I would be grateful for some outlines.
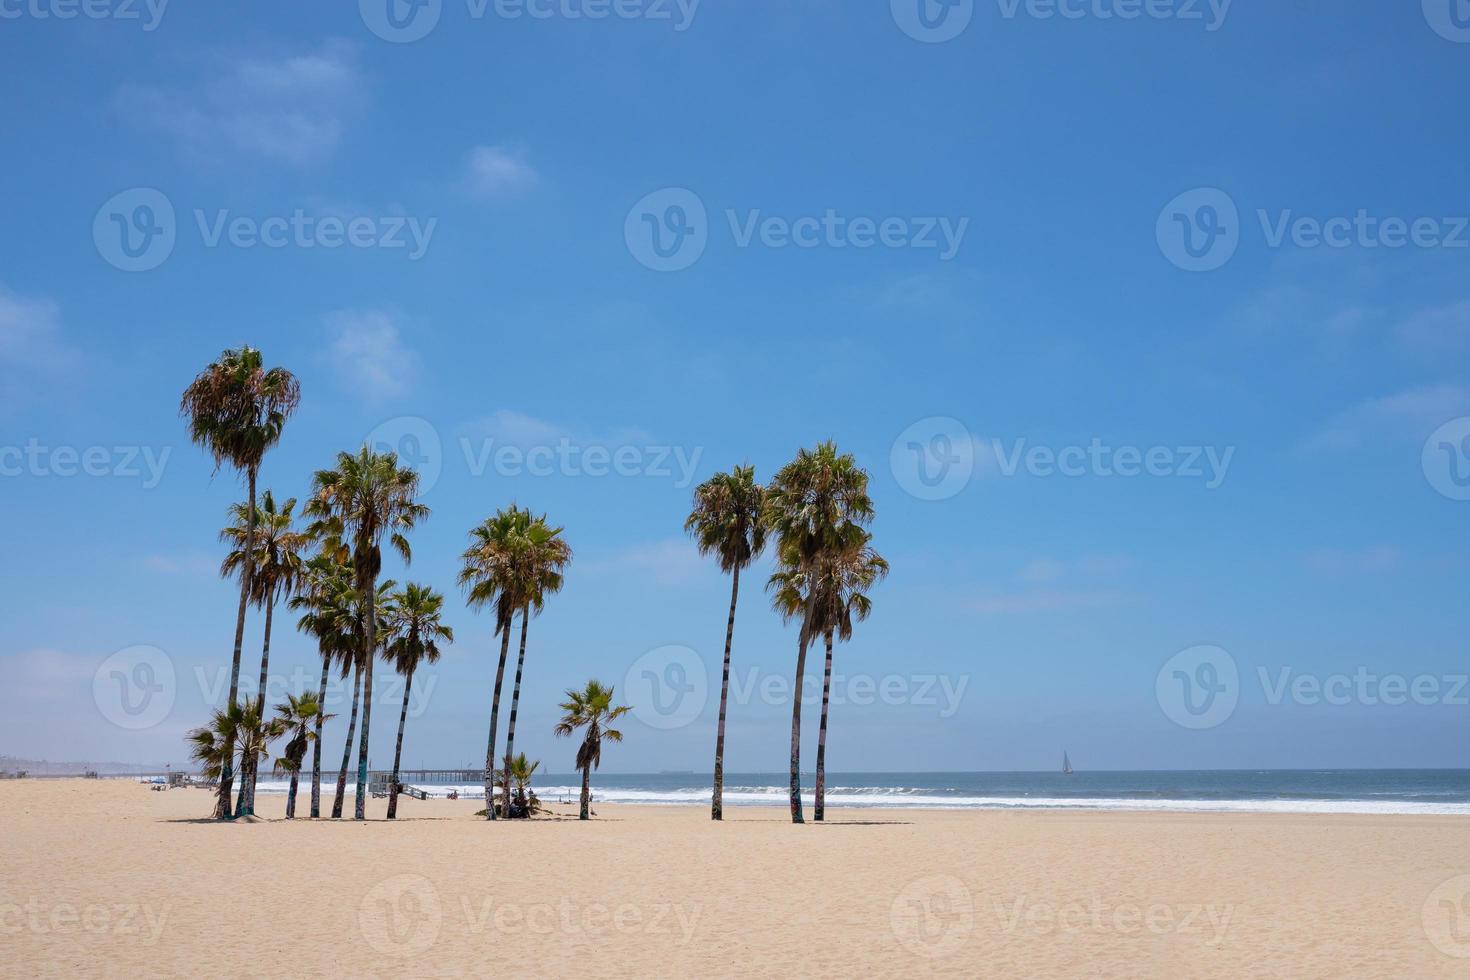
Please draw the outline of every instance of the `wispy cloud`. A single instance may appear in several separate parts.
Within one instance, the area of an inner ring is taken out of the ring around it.
[[[1374,443],[1422,439],[1433,429],[1449,419],[1470,413],[1470,388],[1451,383],[1417,388],[1391,395],[1366,400],[1341,412],[1305,441],[1302,448],[1308,451],[1352,451]]]
[[[1308,567],[1317,572],[1325,574],[1342,574],[1373,573],[1390,571],[1402,565],[1403,555],[1399,549],[1393,546],[1382,545],[1358,549],[1319,549],[1308,553],[1305,557]]]
[[[202,552],[192,552],[180,554],[155,554],[147,556],[142,560],[141,565],[144,570],[158,574],[169,575],[212,576],[218,572],[220,560]]]
[[[1114,590],[1036,590],[1009,594],[993,593],[973,597],[965,603],[966,609],[985,615],[1023,615],[1045,613],[1059,613],[1094,610],[1129,604],[1135,599],[1130,593]]]
[[[59,305],[52,300],[19,296],[0,286],[0,389],[0,409],[13,409],[29,396],[38,381],[65,371],[76,363],[77,355],[64,340]]]
[[[1024,565],[1017,576],[1022,582],[1051,582],[1070,577],[1114,577],[1127,571],[1136,565],[1133,559],[1122,555],[1095,555],[1066,560],[1043,558],[1033,559]]]
[[[397,320],[389,312],[374,310],[343,310],[330,313],[325,320],[332,339],[325,357],[341,383],[371,400],[400,395],[411,389],[419,376],[419,356],[403,345]]]
[[[556,445],[564,440],[573,444],[611,446],[648,444],[652,438],[646,431],[631,427],[595,432],[536,417],[510,409],[498,409],[489,416],[467,424],[464,428],[464,435],[475,440],[492,439],[501,444],[517,446],[523,449],[538,446]]]
[[[1395,328],[1395,332],[1400,341],[1410,348],[1433,354],[1470,350],[1470,299],[1438,307],[1421,310],[1404,318]]]
[[[351,119],[358,114],[364,102],[365,81],[357,66],[353,47],[344,41],[329,41],[313,51],[281,55],[218,55],[207,60],[207,75],[177,89],[132,84],[121,87],[113,100],[123,115],[141,127],[161,131],[174,140],[192,159],[218,163],[241,157],[305,166],[329,158],[336,150]]]
[[[587,574],[629,576],[642,580],[650,580],[659,586],[673,586],[703,583],[717,567],[717,563],[700,557],[693,542],[685,538],[669,538],[633,546],[607,554],[590,556],[580,562],[582,571]]]
[[[540,176],[529,163],[523,150],[503,145],[480,145],[471,149],[467,157],[461,179],[461,186],[468,195],[482,201],[496,200],[529,190],[540,182]]]

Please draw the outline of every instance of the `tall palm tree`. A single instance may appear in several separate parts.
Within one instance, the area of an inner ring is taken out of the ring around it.
[[[795,675],[790,761],[789,803],[793,823],[804,823],[800,793],[801,696],[808,645],[815,638],[803,606],[811,601],[812,564],[841,539],[844,525],[866,526],[873,518],[873,505],[867,491],[868,475],[849,454],[840,454],[833,442],[827,441],[810,450],[802,449],[794,460],[779,470],[767,492],[766,523],[776,539],[781,566],[768,582],[776,609],[787,619],[801,610],[802,618]]]
[[[259,471],[265,452],[279,441],[284,425],[300,403],[299,381],[285,368],[265,368],[260,350],[248,347],[226,350],[192,381],[181,397],[180,414],[187,419],[191,440],[206,449],[213,457],[216,471],[226,463],[244,475],[248,488],[248,501],[253,515]],[[241,591],[236,620],[228,705],[236,704],[246,610],[253,576],[253,563],[247,558],[241,573]],[[224,791],[215,815],[222,820],[230,817],[229,798],[233,777],[233,748],[224,752],[220,781]]]
[[[294,820],[299,777],[308,744],[318,742],[321,723],[335,716],[326,713],[316,696],[309,692],[299,696],[288,694],[286,701],[275,706],[278,721],[285,733],[291,736],[282,754],[276,759],[274,773],[289,772],[290,778],[285,817]]]
[[[256,702],[252,699],[242,703],[238,701],[225,708],[215,710],[208,725],[188,732],[186,738],[190,745],[191,757],[200,764],[202,776],[217,782],[216,812],[222,802],[228,811],[229,787],[223,778],[238,756],[242,766],[247,762],[254,764],[267,757],[270,742],[284,734],[286,730],[279,719],[263,720]]]
[[[387,818],[395,820],[403,738],[414,673],[420,665],[437,663],[440,653],[438,641],[453,643],[453,629],[441,622],[444,597],[423,585],[408,583],[403,591],[395,594],[387,627],[389,638],[385,652],[387,658],[399,673],[406,678],[395,751]]]
[[[365,444],[356,455],[339,452],[336,468],[317,472],[313,479],[313,494],[305,512],[316,519],[311,531],[328,552],[352,557],[356,590],[364,598],[365,610],[361,626],[364,648],[362,729],[359,752],[355,820],[365,820],[374,656],[378,632],[375,599],[382,559],[380,547],[385,536],[407,565],[412,553],[405,534],[428,516],[429,509],[417,500],[419,477],[415,470],[400,466],[396,453],[377,453]]]
[[[523,540],[514,563],[526,598],[521,610],[522,620],[520,642],[508,726],[505,759],[504,799],[509,800],[512,777],[511,771],[514,752],[514,742],[526,649],[528,620],[533,607],[538,616],[544,607],[546,597],[560,591],[564,582],[564,572],[572,557],[571,548],[561,536],[563,528],[553,528],[548,524],[546,515],[531,521],[522,533]]]
[[[854,524],[844,524],[830,546],[812,562],[809,580],[810,595],[808,632],[811,637],[821,635],[825,641],[825,660],[815,778],[814,819],[819,822],[824,821],[825,799],[825,766],[834,637],[844,642],[851,638],[854,622],[866,620],[871,611],[871,601],[866,593],[877,582],[888,575],[889,563],[870,546],[871,534]]]
[[[279,509],[271,491],[267,489],[253,515],[248,504],[234,504],[230,509],[232,520],[220,533],[221,540],[232,547],[221,565],[221,576],[226,577],[241,572],[247,559],[252,562],[251,603],[266,612],[258,697],[259,709],[263,714],[267,685],[274,606],[278,598],[290,598],[296,591],[303,575],[304,562],[301,553],[307,543],[307,537],[292,528],[296,498],[290,498]],[[240,792],[234,816],[253,814],[256,772],[253,768],[241,773]]]
[[[290,600],[290,607],[304,612],[297,624],[298,629],[316,639],[322,660],[322,670],[317,701],[325,706],[330,667],[334,663],[350,663],[352,651],[360,641],[353,616],[351,568],[328,555],[318,555],[305,563],[302,591]],[[310,817],[316,820],[320,814],[322,729],[325,718],[318,715],[312,747],[313,760]]]
[[[632,709],[627,706],[612,706],[613,687],[602,685],[598,680],[589,680],[584,690],[567,689],[567,700],[560,705],[564,715],[553,731],[557,737],[568,737],[584,727],[586,732],[577,751],[575,765],[582,774],[579,820],[590,819],[590,771],[599,767],[603,740],[620,743],[623,739],[622,732],[608,726]]]
[[[755,481],[754,466],[736,466],[731,473],[718,473],[697,487],[693,496],[693,508],[684,525],[686,531],[694,536],[701,555],[717,555],[722,571],[732,575],[732,588],[725,642],[712,793],[712,820],[722,820],[723,765],[732,644],[741,570],[749,565],[764,550],[766,535],[764,519],[765,488]]]
[[[495,749],[498,724],[498,714],[514,613],[525,605],[528,598],[523,570],[516,561],[523,548],[523,532],[531,523],[530,513],[513,505],[471,529],[469,546],[464,552],[458,582],[467,592],[468,605],[475,609],[491,605],[495,614],[494,634],[500,637],[500,652],[494,684],[484,777],[487,821],[497,819],[493,798],[496,767]]]
[[[347,595],[349,610],[345,624],[347,631],[347,641],[342,646],[339,660],[342,679],[353,677],[353,699],[347,735],[337,781],[332,816],[333,820],[340,818],[343,810],[348,772],[363,692],[363,678],[367,663],[374,658],[386,643],[387,635],[380,623],[376,643],[371,654],[367,653],[363,644],[361,625],[366,614],[366,603],[362,602],[356,589],[349,589]],[[397,584],[392,580],[387,580],[379,585],[375,599],[375,608],[386,610],[391,600],[390,590]]]

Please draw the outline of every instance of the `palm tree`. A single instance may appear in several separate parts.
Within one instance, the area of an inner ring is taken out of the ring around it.
[[[366,604],[361,601],[356,589],[348,589],[347,597],[349,611],[345,622],[346,640],[341,650],[340,665],[342,679],[353,676],[353,699],[348,731],[337,781],[332,818],[337,819],[341,817],[344,804],[346,783],[363,691],[363,678],[366,665],[386,643],[387,635],[380,624],[373,654],[367,654],[363,645],[361,630]],[[378,609],[386,609],[391,601],[390,591],[396,583],[391,579],[379,584],[374,606]]]
[[[867,492],[868,475],[849,454],[839,454],[834,443],[828,440],[812,450],[800,449],[796,458],[777,473],[767,493],[766,524],[775,535],[781,566],[767,585],[773,593],[773,605],[787,619],[801,611],[802,617],[795,677],[790,762],[789,804],[793,823],[804,823],[800,793],[801,696],[808,645],[815,636],[809,626],[806,607],[811,601],[812,564],[842,538],[844,525],[864,526],[873,519],[873,506]]]
[[[561,536],[563,528],[551,528],[543,514],[529,523],[522,533],[522,545],[517,554],[515,565],[526,600],[521,608],[522,620],[519,654],[517,662],[508,726],[505,760],[505,800],[509,801],[512,772],[513,750],[526,647],[528,617],[533,608],[539,614],[543,610],[546,596],[559,592],[563,585],[565,569],[572,557],[571,548]]]
[[[523,751],[515,756],[511,763],[510,771],[515,785],[515,797],[513,805],[508,807],[508,811],[521,810],[525,817],[531,817],[533,808],[533,795],[530,789],[530,781],[540,765],[539,761],[530,761]]]
[[[395,819],[403,738],[414,673],[420,665],[437,663],[440,655],[438,641],[453,642],[453,629],[440,621],[444,597],[426,586],[409,582],[403,591],[395,594],[387,627],[389,639],[385,652],[387,658],[406,679],[395,751],[387,818]]]
[[[854,622],[866,620],[871,611],[871,601],[865,592],[889,573],[889,563],[870,547],[871,535],[857,525],[846,524],[841,527],[830,548],[819,555],[812,565],[809,583],[810,596],[808,633],[811,638],[821,634],[825,641],[825,661],[815,779],[814,820],[824,821],[825,781],[825,763],[834,637],[845,642],[851,638]]]
[[[248,499],[253,516],[259,470],[265,452],[278,442],[285,424],[300,402],[299,381],[288,371],[279,367],[265,369],[260,350],[248,347],[226,350],[184,389],[179,411],[188,421],[191,440],[206,449],[213,457],[216,471],[226,463],[244,475],[248,486]],[[241,591],[235,629],[228,705],[237,701],[246,608],[251,589],[253,563],[247,558],[241,573]],[[224,751],[220,781],[224,791],[215,815],[222,820],[230,817],[229,800],[234,752]]]
[[[553,731],[557,737],[568,737],[581,728],[587,729],[576,755],[575,766],[582,774],[579,820],[588,820],[590,816],[590,771],[599,767],[603,740],[620,743],[624,737],[620,731],[607,726],[631,710],[628,706],[612,707],[613,687],[602,685],[598,680],[589,680],[584,690],[567,689],[567,700],[559,706],[565,714]]]
[[[358,633],[353,617],[351,568],[327,555],[318,555],[305,563],[302,592],[290,600],[291,608],[304,611],[297,628],[316,639],[322,659],[322,670],[317,700],[325,706],[330,667],[335,661],[344,664],[344,677],[349,673],[353,650],[359,642]],[[312,748],[313,762],[310,817],[317,820],[320,814],[321,762],[323,716],[318,716]]]
[[[523,568],[517,565],[517,557],[523,549],[523,530],[531,524],[530,512],[512,505],[470,530],[471,543],[462,555],[463,564],[457,580],[466,591],[469,605],[476,609],[493,604],[495,615],[494,635],[501,637],[500,651],[493,692],[484,777],[487,821],[497,819],[493,798],[496,761],[495,750],[499,707],[514,615],[529,599]]]
[[[252,515],[247,503],[234,504],[230,510],[233,521],[220,532],[221,540],[233,546],[221,565],[221,575],[226,578],[242,570],[247,560],[252,562],[251,603],[266,612],[260,674],[259,709],[263,713],[267,684],[274,605],[278,597],[291,598],[301,581],[304,563],[300,553],[308,542],[305,536],[293,530],[292,524],[296,498],[290,498],[279,509],[271,490],[265,490],[260,504]],[[253,813],[256,772],[252,769],[242,772],[240,791],[235,810],[235,817]]]
[[[351,557],[356,589],[366,605],[361,625],[364,649],[362,730],[359,751],[355,820],[366,820],[367,774],[377,622],[375,603],[378,575],[382,568],[381,543],[385,535],[407,565],[412,554],[405,534],[428,516],[429,508],[416,500],[420,478],[414,470],[400,466],[396,453],[377,453],[366,445],[356,454],[338,453],[336,469],[318,471],[313,478],[313,495],[305,512],[317,519],[310,530],[328,552]]]
[[[318,742],[321,723],[335,716],[325,713],[322,705],[315,695],[308,692],[299,696],[287,694],[287,701],[276,705],[277,719],[286,734],[291,736],[283,753],[276,759],[274,773],[290,772],[290,781],[286,809],[286,819],[294,819],[299,776],[308,744]]]
[[[712,792],[712,820],[722,820],[723,765],[732,644],[741,570],[749,565],[764,550],[766,534],[764,519],[765,489],[755,481],[754,466],[738,466],[730,473],[718,473],[695,488],[693,508],[684,525],[686,531],[694,536],[701,555],[717,555],[722,571],[732,575],[732,589],[725,641],[722,680]]]
[[[286,732],[279,718],[263,722],[255,700],[251,699],[243,703],[236,701],[226,708],[215,710],[208,725],[191,731],[185,735],[191,746],[191,757],[200,764],[202,774],[206,779],[218,780],[216,813],[222,803],[228,811],[229,785],[223,780],[238,755],[242,768],[246,763],[255,764],[268,756],[269,743]]]

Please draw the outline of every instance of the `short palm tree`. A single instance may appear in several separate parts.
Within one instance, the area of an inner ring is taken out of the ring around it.
[[[590,771],[599,767],[603,741],[620,742],[624,739],[622,732],[609,725],[632,709],[627,706],[612,706],[614,689],[595,680],[588,680],[584,690],[567,689],[567,700],[560,705],[563,717],[553,730],[557,737],[570,737],[580,729],[587,729],[576,753],[575,766],[582,774],[579,820],[590,819]]]
[[[523,548],[524,531],[532,522],[530,512],[511,505],[470,530],[470,546],[463,553],[458,582],[466,590],[469,606],[476,609],[491,605],[495,615],[494,634],[500,638],[500,651],[494,685],[484,773],[485,811],[487,820],[494,820],[497,816],[493,798],[496,767],[495,753],[499,708],[514,614],[529,601],[523,565],[516,561]]]
[[[384,654],[398,672],[406,678],[395,751],[387,816],[390,820],[396,818],[400,766],[404,732],[414,674],[419,666],[436,664],[440,656],[439,641],[453,643],[453,629],[441,622],[444,597],[423,585],[409,583],[392,597],[392,613],[387,618],[388,642]]]
[[[352,574],[349,566],[328,555],[319,555],[305,562],[301,591],[289,601],[291,608],[302,611],[297,628],[315,639],[322,659],[322,669],[317,701],[325,706],[330,667],[334,663],[351,663],[352,651],[360,642],[353,615],[352,590]],[[310,817],[316,820],[320,814],[321,762],[323,716],[318,716],[312,748],[313,761]]]
[[[802,620],[795,675],[790,760],[789,804],[793,823],[804,823],[800,793],[801,698],[807,649],[814,636],[802,606],[811,600],[812,565],[820,555],[838,545],[846,525],[864,526],[872,521],[874,509],[867,491],[868,475],[849,454],[841,454],[830,440],[812,450],[800,449],[796,458],[777,473],[767,492],[765,518],[768,527],[775,536],[781,566],[768,583],[776,610],[788,619],[800,612]]]
[[[215,710],[208,725],[191,731],[186,736],[191,748],[191,756],[200,766],[202,775],[208,780],[217,780],[216,812],[222,800],[228,810],[229,785],[223,779],[238,757],[243,769],[244,763],[257,764],[267,758],[270,743],[285,733],[285,728],[278,718],[263,722],[256,702],[251,699],[243,703],[237,701],[228,707]]]
[[[286,819],[294,819],[300,772],[308,745],[318,743],[321,724],[334,716],[326,713],[316,695],[309,692],[298,696],[288,694],[286,701],[275,706],[278,721],[289,739],[282,754],[275,760],[274,773],[290,772],[290,779],[286,809]]]
[[[374,659],[387,643],[388,635],[382,624],[378,623],[378,637],[371,656],[367,654],[363,644],[361,630],[366,604],[361,601],[356,589],[349,589],[347,596],[350,610],[346,623],[348,642],[343,645],[339,662],[342,679],[353,676],[353,700],[341,766],[339,770],[332,813],[332,819],[338,819],[342,815],[349,766],[363,694],[363,678],[368,662]],[[374,604],[375,609],[388,612],[391,602],[391,591],[397,583],[390,579],[379,584]]]
[[[534,610],[539,615],[548,596],[560,591],[564,582],[564,572],[572,557],[572,550],[561,536],[563,529],[550,527],[545,514],[531,521],[522,531],[522,541],[514,562],[525,600],[521,608],[522,622],[518,657],[508,724],[505,760],[504,799],[509,800],[515,735],[526,650],[529,614]]]
[[[722,820],[723,766],[732,645],[741,570],[751,564],[764,549],[766,536],[764,519],[765,488],[755,481],[754,466],[738,466],[730,473],[719,473],[695,488],[693,508],[685,523],[685,530],[694,536],[701,554],[717,556],[722,570],[732,576],[732,590],[726,630],[712,792],[712,820]]]
[[[246,561],[252,562],[251,603],[266,612],[261,662],[258,702],[263,713],[267,686],[274,606],[278,598],[290,598],[296,592],[304,571],[304,561],[301,554],[308,542],[306,536],[293,530],[293,513],[297,500],[291,497],[279,508],[271,491],[267,489],[253,515],[246,503],[234,504],[230,510],[232,522],[220,532],[220,539],[232,547],[221,565],[222,578],[242,573]],[[234,816],[253,814],[256,771],[241,772],[240,790]]]
[[[854,622],[864,621],[870,615],[872,603],[866,592],[889,573],[889,563],[870,546],[871,535],[855,525],[848,524],[841,527],[830,548],[820,553],[811,565],[808,583],[810,595],[808,632],[810,637],[822,636],[825,641],[825,660],[815,778],[814,819],[819,822],[824,820],[825,800],[825,767],[834,637],[845,642],[852,637]]]
[[[535,806],[534,795],[530,789],[531,779],[539,768],[541,762],[529,760],[525,753],[521,752],[512,759],[510,770],[515,788],[514,799],[508,810],[513,813],[518,811],[526,817],[530,817]]]
[[[412,557],[406,534],[429,515],[428,507],[417,501],[420,480],[415,470],[400,466],[396,453],[377,453],[366,445],[356,454],[338,453],[335,469],[318,471],[313,477],[312,496],[304,512],[316,519],[309,531],[327,553],[334,553],[353,561],[355,590],[364,598],[365,609],[361,624],[364,651],[362,730],[359,749],[355,820],[366,820],[367,773],[376,639],[378,631],[376,605],[377,579],[382,567],[381,544],[385,536],[407,565]]]
[[[279,367],[265,369],[260,350],[248,347],[226,350],[192,381],[181,397],[180,412],[188,421],[191,440],[211,453],[217,470],[226,463],[241,473],[247,482],[250,513],[254,513],[257,478],[265,452],[279,441],[284,425],[300,403],[299,381],[288,371]],[[228,705],[236,704],[246,610],[253,576],[252,563],[248,558],[241,572],[241,590],[235,629]],[[233,751],[225,751],[220,781],[224,789],[216,815],[220,819],[230,818],[229,798],[233,775]]]

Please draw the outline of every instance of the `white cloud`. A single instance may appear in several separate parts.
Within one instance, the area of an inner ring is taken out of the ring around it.
[[[530,189],[539,183],[540,177],[527,161],[524,151],[502,145],[493,146],[481,145],[471,149],[467,158],[461,184],[470,196],[483,200],[498,199]]]
[[[141,563],[144,570],[159,574],[171,575],[212,576],[218,573],[221,559],[199,552],[191,552],[180,554],[157,554],[146,556]]]
[[[1303,448],[1314,451],[1352,451],[1371,443],[1421,440],[1432,430],[1446,421],[1461,415],[1470,414],[1470,389],[1451,383],[1413,389],[1396,394],[1364,401],[1338,414],[1304,443]]]
[[[1006,594],[994,593],[972,598],[964,604],[969,610],[986,615],[1023,615],[1043,613],[1058,613],[1102,609],[1122,605],[1134,600],[1128,593],[1110,590],[1038,590],[1029,592]]]
[[[1096,555],[1067,560],[1057,560],[1046,558],[1033,559],[1023,566],[1017,576],[1021,581],[1034,582],[1048,582],[1070,577],[1082,576],[1089,577],[1114,577],[1132,568],[1135,563],[1132,559],[1121,555]]]
[[[300,166],[322,161],[334,154],[350,121],[362,107],[365,82],[356,65],[353,47],[342,41],[329,41],[314,51],[280,56],[218,56],[209,61],[208,76],[178,90],[129,84],[118,91],[115,101],[121,111],[138,125],[167,133],[193,158],[222,163],[236,157],[258,158]]]
[[[403,346],[395,318],[387,312],[370,310],[343,310],[330,313],[325,320],[333,338],[326,358],[344,386],[351,388],[371,400],[404,394],[414,385],[419,373],[419,359],[415,353]]]
[[[19,296],[0,286],[0,389],[0,407],[12,408],[28,395],[34,387],[38,376],[54,375],[71,367],[76,363],[76,354],[63,340],[59,305],[52,300]]]
[[[673,586],[694,583],[705,579],[718,570],[718,562],[712,558],[707,559],[700,556],[694,543],[686,538],[669,538],[646,544],[637,545],[608,554],[591,556],[580,562],[583,573],[598,575],[611,575],[649,580],[660,586]]]
[[[1309,567],[1315,571],[1327,574],[1368,573],[1390,571],[1401,565],[1403,556],[1399,549],[1393,546],[1381,545],[1356,550],[1342,549],[1320,549],[1306,554],[1306,561]]]
[[[1410,315],[1396,326],[1396,335],[1405,345],[1432,353],[1447,351],[1462,351],[1470,349],[1470,299],[1439,307],[1422,310]]]

